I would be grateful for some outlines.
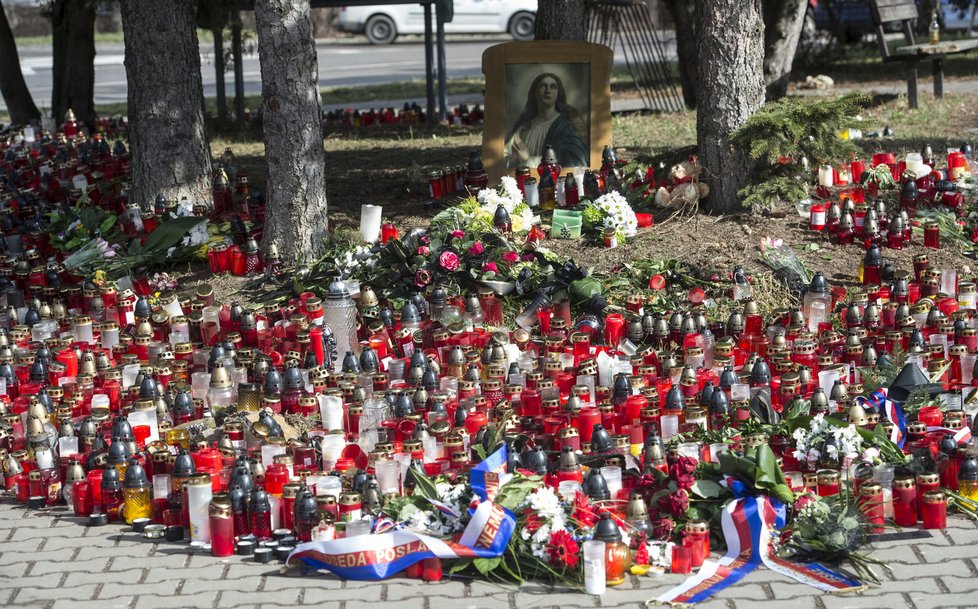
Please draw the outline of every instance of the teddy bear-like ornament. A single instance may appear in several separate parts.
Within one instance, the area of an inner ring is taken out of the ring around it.
[[[699,179],[703,169],[695,155],[688,160],[675,165],[670,169],[666,185],[659,188],[656,192],[654,199],[654,205],[659,208],[678,212],[693,210],[698,204],[699,200],[705,198],[710,192],[710,187]]]

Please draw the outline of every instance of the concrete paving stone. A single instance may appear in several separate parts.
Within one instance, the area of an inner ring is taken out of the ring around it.
[[[76,527],[39,527],[35,528],[29,527],[17,527],[9,542],[13,543],[31,540],[38,540],[51,537],[58,537],[81,538],[81,534],[74,534]]]
[[[246,592],[231,590],[222,590],[219,605],[221,607],[236,607],[240,604],[253,603],[261,604],[266,603],[272,604],[276,603],[286,606],[295,606],[298,601],[300,590],[281,590],[262,592]]]
[[[927,577],[936,577],[949,575],[972,576],[971,567],[958,557],[948,556],[938,562],[931,562],[927,564],[911,565],[890,564],[893,579],[898,580],[916,579]],[[971,556],[974,556],[975,548],[971,547]]]
[[[52,582],[49,580],[45,586],[34,586],[21,588],[14,600],[18,603],[35,603],[40,604],[46,601],[53,601],[66,598],[81,600],[88,600],[94,597],[98,585],[94,583],[69,588],[55,586],[56,582]]]
[[[88,546],[77,544],[78,549],[78,553],[75,559],[81,561],[93,559],[110,554],[118,560],[130,561],[144,559],[150,559],[156,564],[164,563],[166,556],[158,554],[154,557],[150,557],[154,547],[147,544],[146,546],[126,547],[117,548],[113,546],[106,547],[96,546]],[[174,563],[174,565],[183,566],[186,557],[181,557],[179,563]]]
[[[945,609],[950,606],[956,606],[961,605],[966,606],[975,607],[974,594],[969,593],[953,594],[929,595],[921,593],[909,593],[909,596],[916,609]]]
[[[60,573],[66,571],[66,564],[67,558],[62,552],[62,557],[58,560],[49,560],[36,562],[30,572],[30,575],[40,575],[56,573]],[[92,573],[101,573],[106,567],[109,561],[108,555],[98,558],[82,561],[75,560],[70,562],[70,570]]]
[[[151,569],[145,581],[149,583],[177,579],[217,580],[221,579],[224,571],[224,565],[217,564],[208,567],[188,568],[163,568]]]
[[[95,598],[114,602],[121,597],[132,598],[134,591],[139,590],[142,594],[143,584],[128,584],[124,582],[105,582],[102,586]],[[178,582],[168,582],[164,592],[161,594],[173,594]]]
[[[81,571],[71,571],[67,573],[67,577],[65,581],[62,585],[66,587],[91,583],[134,583],[139,581],[142,577],[144,572],[143,569],[126,569],[117,570],[113,569],[107,572],[97,573],[93,573]],[[113,562],[113,567],[118,567],[125,564],[123,560],[116,558]]]
[[[40,551],[33,551],[23,545],[10,544],[10,551],[5,551],[0,558],[0,569],[4,566],[33,561],[63,561],[71,557],[71,553],[64,550]]]
[[[822,594],[821,599],[827,609],[910,609],[911,605],[907,601],[903,594],[893,593],[885,593],[883,594]]]
[[[889,580],[881,578],[882,584],[880,588],[873,588],[874,592],[882,589],[888,592],[919,592],[939,595],[945,593],[938,583],[938,579],[933,577],[923,577],[919,578],[913,578]],[[978,583],[973,586],[978,590]]]
[[[521,609],[535,609],[554,606],[559,607],[567,606],[586,607],[600,607],[600,598],[582,593],[573,593],[527,594],[521,591],[516,593],[515,600],[515,605]],[[642,596],[642,600],[646,600],[651,596],[645,591],[637,591]],[[613,592],[617,597],[617,590]],[[636,602],[640,599],[636,598]]]
[[[278,590],[288,590],[302,588],[339,589],[343,586],[343,582],[338,579],[329,578],[314,576],[307,577],[295,575],[269,575],[264,579],[263,591]],[[230,577],[230,571],[227,580],[238,579]],[[254,577],[260,581],[261,575]]]
[[[762,584],[753,582],[751,573],[737,584],[727,588],[716,595],[718,598],[742,600],[763,601],[770,600],[766,589]],[[655,597],[669,590],[669,588],[665,588],[656,592]]]
[[[416,597],[408,599],[404,599],[396,601],[388,601],[383,603],[383,609],[426,609],[426,599],[417,595]],[[347,603],[347,609],[353,609]],[[304,604],[310,604],[306,600]],[[435,609],[439,608],[431,608]]]
[[[130,594],[129,596],[114,598],[109,600],[77,601],[69,599],[60,599],[55,602],[52,609],[128,609],[133,602],[135,597]]]
[[[169,554],[158,552],[153,555],[130,555],[121,550],[115,550],[110,553],[117,558],[113,563],[113,569],[129,569],[133,568],[162,569],[184,568],[187,556],[180,554]],[[86,548],[82,548],[78,555],[78,560],[91,556],[94,552],[88,552]],[[99,555],[105,555],[105,550],[100,550]]]
[[[383,589],[383,584],[377,583],[372,587],[342,588],[304,587],[303,604],[308,605],[314,605],[324,602],[333,602],[348,601],[355,604],[360,603],[380,603]],[[285,594],[293,590],[281,589],[268,592],[275,594]]]
[[[972,593],[978,597],[978,580],[973,576],[967,576],[963,577],[950,575],[939,578],[951,593]]]
[[[394,601],[422,594],[426,596],[440,596],[458,598],[464,598],[467,592],[465,584],[457,581],[439,582],[429,582],[418,581],[406,584],[387,585],[387,601]]]
[[[375,583],[376,590],[369,588],[336,589],[322,588],[305,588],[302,597],[302,605],[320,605],[324,603],[337,603],[346,602],[347,607],[363,607],[370,603],[380,603],[386,608],[389,601],[381,603],[380,597],[383,587],[381,583]],[[284,594],[286,590],[282,590],[273,594]],[[421,595],[419,591],[415,598]]]
[[[199,593],[192,595],[172,595],[168,596],[158,595],[140,594],[137,598],[135,609],[180,609],[209,607],[213,606],[218,593],[216,590],[212,592]]]
[[[278,566],[274,565],[256,563],[249,560],[241,560],[243,561],[230,563],[227,567],[223,579],[233,580],[246,577],[253,578],[259,578],[263,575],[270,577],[275,577],[280,576]],[[323,578],[321,576],[314,576],[310,575],[307,579]],[[335,577],[331,577],[338,584],[342,581]]]
[[[23,576],[27,571],[31,563],[25,561],[9,565],[0,565],[0,588],[2,588],[5,579],[13,578]]]
[[[235,591],[252,594],[257,592],[258,588],[261,583],[261,577],[247,577],[249,578],[212,580],[185,579],[181,594],[190,594],[212,590],[227,591]]]
[[[429,598],[429,609],[510,609],[509,599],[506,597],[501,598],[489,597],[481,597],[479,598],[461,598],[457,599],[435,598]]]
[[[469,583],[469,596],[474,597],[489,596],[502,593],[507,594],[511,592],[518,592],[526,594],[539,593],[549,593],[550,588],[533,582],[528,582],[519,587],[480,580],[474,580]]]

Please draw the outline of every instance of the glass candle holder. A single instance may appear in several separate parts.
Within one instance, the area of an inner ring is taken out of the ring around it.
[[[921,520],[925,529],[943,529],[947,527],[946,510],[946,498],[943,492],[939,491],[930,491],[923,494],[921,508],[922,516]]]
[[[822,469],[817,471],[817,493],[819,497],[833,496],[838,494],[840,489],[840,471],[829,469]]]

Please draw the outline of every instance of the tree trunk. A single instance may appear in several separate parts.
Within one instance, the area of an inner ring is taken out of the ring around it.
[[[1,2],[0,5],[0,93],[4,100],[12,123],[23,125],[40,120],[40,114],[26,85],[20,66],[16,43]]]
[[[225,61],[223,41],[223,28],[214,28],[212,31],[214,41],[215,73],[216,103],[218,119],[223,122],[227,119],[227,103],[225,87]]]
[[[764,0],[765,49],[764,62],[764,73],[767,92],[767,100],[776,100],[786,95],[791,72],[800,39],[808,5],[808,0]]]
[[[267,210],[263,239],[265,250],[274,243],[284,260],[292,261],[315,258],[322,254],[328,235],[327,203],[325,189],[325,154],[321,124],[321,107],[317,56],[308,0],[256,0],[255,13],[262,81],[263,129],[267,170]]]
[[[231,21],[232,52],[234,75],[234,98],[235,116],[238,121],[243,120],[245,111],[243,66],[242,47],[242,27],[240,13],[235,13]]]
[[[585,0],[539,0],[535,23],[535,40],[551,40],[586,41]]]
[[[728,213],[739,207],[738,191],[746,184],[751,165],[747,151],[732,149],[728,137],[763,105],[764,98],[763,63],[763,23],[761,13],[761,0],[701,0],[699,7],[697,102],[697,133],[699,158],[711,189],[709,204],[715,212]]]
[[[94,62],[96,51],[94,38],[96,13],[95,3],[84,0],[55,0],[52,6],[52,45],[53,65],[52,116],[57,124],[61,124],[68,110],[72,110],[77,120],[94,129],[96,118],[94,103],[94,85],[95,75]]]
[[[685,105],[691,109],[696,107],[697,48],[696,25],[696,2],[685,0],[667,0],[666,5],[672,16],[675,28],[678,64],[678,69],[681,81],[683,96]]]
[[[192,0],[170,0],[166,10],[160,10],[158,0],[123,0],[121,4],[125,38],[125,66],[128,83],[128,109],[132,170],[130,200],[150,209],[159,193],[169,200],[178,200],[185,196],[194,204],[212,205],[210,155],[204,124],[201,67]]]

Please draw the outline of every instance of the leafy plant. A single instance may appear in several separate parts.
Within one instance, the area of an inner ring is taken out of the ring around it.
[[[746,152],[757,164],[748,185],[738,193],[749,207],[756,212],[773,210],[779,202],[791,202],[805,197],[812,178],[802,159],[818,164],[840,159],[847,159],[859,152],[859,148],[848,139],[844,139],[838,134],[858,125],[857,116],[860,110],[870,105],[872,97],[861,93],[853,93],[838,98],[814,101],[788,97],[766,105],[732,134],[730,143]]]

